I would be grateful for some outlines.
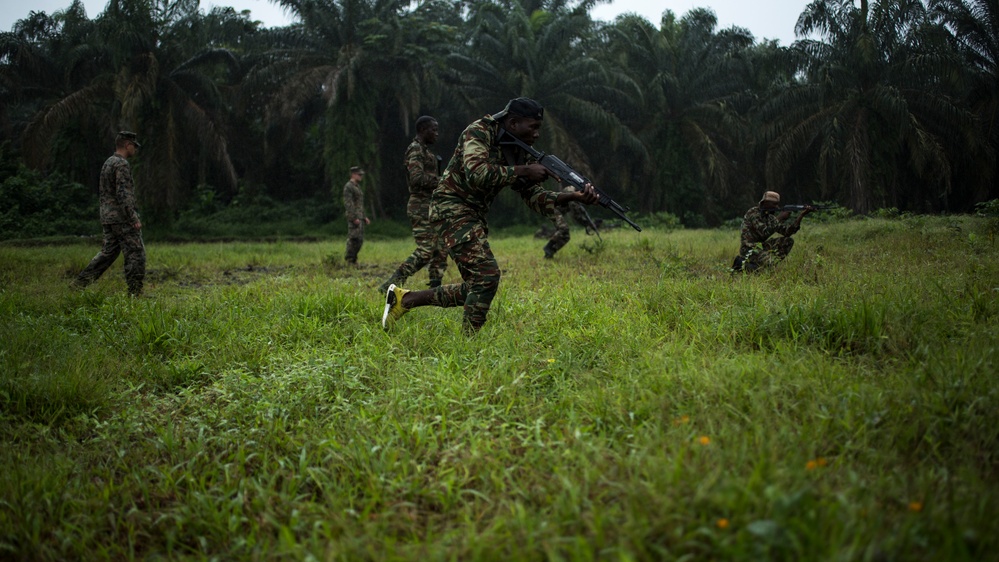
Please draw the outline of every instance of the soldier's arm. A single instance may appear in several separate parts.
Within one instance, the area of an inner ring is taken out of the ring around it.
[[[465,170],[466,176],[470,182],[476,185],[495,185],[505,187],[512,187],[517,179],[518,175],[515,166],[509,166],[493,161],[490,157],[490,148],[482,137],[475,131],[468,131],[463,140],[463,149],[462,164]]]
[[[439,178],[436,169],[436,162],[429,169],[426,165],[423,152],[418,145],[411,145],[407,150],[405,157],[405,165],[407,172],[407,181],[410,188],[419,191],[425,191],[435,188]]]
[[[118,200],[120,208],[130,224],[137,227],[141,226],[134,194],[134,185],[129,166],[125,163],[119,167],[116,173],[116,197]]]

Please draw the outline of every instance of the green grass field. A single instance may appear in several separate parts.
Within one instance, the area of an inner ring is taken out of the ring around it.
[[[543,239],[496,235],[491,241],[504,275],[486,327],[474,338],[461,335],[461,309],[415,309],[386,333],[379,325],[384,297],[375,288],[412,249],[411,240],[368,240],[357,269],[342,265],[343,241],[148,245],[147,292],[141,299],[126,298],[120,260],[98,283],[81,292],[67,286],[97,250],[100,242],[36,247],[0,245],[0,560],[186,559],[253,560],[996,560],[999,552],[999,247],[984,218],[914,217],[817,223],[808,218],[789,259],[774,272],[748,278],[727,273],[739,241],[736,230],[608,231],[601,246],[580,231],[554,261],[542,260]],[[423,289],[427,273],[421,272],[407,285]]]

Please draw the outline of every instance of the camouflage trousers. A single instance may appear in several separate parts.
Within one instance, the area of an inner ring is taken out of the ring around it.
[[[788,235],[769,239],[759,244],[748,252],[744,259],[742,267],[745,271],[750,272],[760,269],[773,267],[788,256],[794,244],[794,239]]]
[[[435,288],[430,304],[439,307],[449,307],[464,306],[463,327],[466,332],[473,333],[479,330],[485,323],[490,306],[497,293],[501,274],[498,264],[489,246],[485,224],[478,221],[460,221],[456,223],[437,223],[438,231],[463,280],[462,284],[450,284]]]
[[[352,222],[348,222],[348,232],[346,244],[345,259],[346,263],[356,264],[357,260],[358,254],[363,244],[364,238],[364,223],[362,219],[359,225]]]
[[[438,230],[429,218],[429,199],[421,199],[411,198],[407,211],[411,223],[413,234],[417,247],[409,257],[399,265],[392,277],[394,283],[400,285],[426,265],[430,281],[442,279],[447,265],[447,253],[440,241]]]
[[[136,296],[142,293],[145,274],[146,255],[141,235],[141,231],[128,224],[102,224],[103,238],[101,250],[77,276],[74,281],[75,285],[82,288],[94,282],[110,267],[121,253],[124,257],[124,273],[129,293]]]
[[[557,209],[552,217],[552,221],[555,227],[555,231],[550,238],[544,249],[545,257],[551,257],[569,242],[570,238],[570,231],[569,226],[562,212]]]

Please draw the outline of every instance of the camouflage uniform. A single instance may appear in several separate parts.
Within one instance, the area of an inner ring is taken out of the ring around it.
[[[737,264],[742,257],[741,268],[750,272],[763,267],[770,267],[775,265],[785,258],[790,252],[794,243],[792,236],[800,229],[800,225],[795,224],[793,220],[780,221],[777,216],[778,212],[765,211],[758,206],[752,208],[745,214],[741,232],[741,242],[739,258],[736,259]],[[770,239],[774,233],[782,234],[779,238]]]
[[[99,186],[100,216],[103,233],[102,249],[78,275],[74,282],[75,286],[82,288],[97,280],[112,264],[121,252],[124,257],[124,271],[129,293],[136,296],[142,293],[145,273],[146,256],[140,230],[134,226],[140,222],[134,194],[134,186],[129,164],[125,158],[117,154],[113,154],[106,160],[101,169]]]
[[[358,184],[351,180],[343,186],[343,197],[345,209],[345,214],[348,225],[348,232],[346,244],[345,262],[355,264],[364,239],[364,222],[365,216],[363,210],[363,193]],[[356,225],[355,220],[359,221]]]
[[[431,198],[439,179],[437,156],[417,136],[407,148],[404,159],[410,195],[407,210],[417,247],[414,251],[397,269],[383,287],[383,292],[391,282],[400,285],[423,267],[427,265],[431,286],[435,287],[439,285],[447,265],[447,255],[429,218],[429,213]]]
[[[430,304],[441,307],[464,306],[463,325],[467,331],[474,332],[484,325],[490,305],[497,292],[500,278],[499,266],[489,247],[486,215],[494,199],[503,188],[509,187],[518,193],[530,208],[549,217],[554,214],[557,194],[515,176],[514,165],[534,163],[534,159],[518,148],[509,147],[501,148],[498,142],[499,122],[488,115],[469,125],[462,133],[453,155],[433,195],[430,208],[430,216],[449,254],[458,267],[464,283],[441,286],[435,289]]]
[[[556,207],[555,214],[550,218],[555,227],[555,231],[544,248],[544,253],[546,258],[553,258],[554,254],[567,244],[570,239],[570,230],[568,221],[566,219],[567,216],[571,218],[578,224],[586,225],[585,216],[586,212],[582,205],[575,201],[568,202],[568,204]],[[563,192],[572,192],[576,189],[570,185],[563,188]]]

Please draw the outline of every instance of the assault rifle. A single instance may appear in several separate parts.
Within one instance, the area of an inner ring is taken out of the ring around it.
[[[578,190],[583,190],[586,184],[591,182],[554,155],[545,153],[537,150],[522,141],[501,127],[500,144],[516,145],[532,156],[554,176],[562,181],[570,184]],[[594,191],[599,195],[598,203],[611,211],[629,224],[637,231],[642,231],[641,227],[628,218],[625,213],[630,209],[619,204],[598,188],[594,187]]]
[[[818,205],[796,204],[789,204],[781,207],[781,211],[793,212],[802,211],[809,207],[817,211],[823,211],[830,210],[835,208],[834,206],[826,205]]]

